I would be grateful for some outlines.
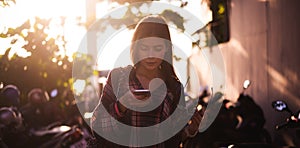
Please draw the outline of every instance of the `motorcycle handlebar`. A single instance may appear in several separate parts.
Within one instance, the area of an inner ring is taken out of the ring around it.
[[[297,119],[293,116],[291,116],[291,117],[287,119],[287,122],[277,125],[276,124],[276,128],[275,126],[276,130],[279,130],[283,128],[300,128],[300,123],[298,119]]]
[[[284,123],[281,124],[277,125],[276,125],[275,129],[278,130],[282,129],[283,128],[288,126],[288,122]]]

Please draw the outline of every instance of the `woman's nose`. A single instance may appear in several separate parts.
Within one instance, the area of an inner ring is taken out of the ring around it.
[[[154,56],[153,51],[151,48],[149,51],[148,49],[148,55],[147,56],[148,58],[152,58]]]

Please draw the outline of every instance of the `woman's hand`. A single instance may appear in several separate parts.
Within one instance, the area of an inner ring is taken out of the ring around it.
[[[197,132],[198,133],[201,120],[202,120],[203,114],[204,113],[203,109],[199,111],[195,111],[190,121],[189,122],[187,127],[185,127],[182,137],[182,139],[184,142],[187,138],[196,136]]]
[[[196,111],[192,117],[189,123],[188,130],[189,134],[194,135],[198,132],[200,123],[202,118],[202,116],[200,112],[198,111]]]

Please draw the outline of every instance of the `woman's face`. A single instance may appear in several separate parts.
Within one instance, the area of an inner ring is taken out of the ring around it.
[[[155,37],[148,37],[150,38],[145,38],[138,41],[138,44],[136,54],[138,61],[140,62],[139,66],[141,66],[148,70],[153,70],[159,67],[162,62],[162,61],[164,58],[165,53],[167,50],[166,44],[166,40],[161,38]]]

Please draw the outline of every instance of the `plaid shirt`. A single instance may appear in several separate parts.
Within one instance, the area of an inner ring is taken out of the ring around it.
[[[167,90],[167,94],[164,99],[162,103],[152,111],[145,112],[141,112],[135,111],[129,109],[124,113],[119,112],[117,105],[117,101],[119,97],[126,93],[122,87],[125,87],[129,85],[130,88],[139,89],[143,88],[141,84],[137,78],[135,74],[135,70],[128,72],[133,67],[129,67],[125,68],[121,68],[115,69],[110,73],[108,78],[107,83],[104,88],[101,98],[98,105],[94,111],[94,116],[92,122],[92,126],[95,131],[108,136],[117,137],[121,137],[131,143],[136,143],[133,145],[139,145],[137,141],[141,140],[138,135],[132,133],[139,133],[138,128],[131,128],[134,130],[128,131],[123,131],[119,127],[120,122],[133,127],[146,127],[150,126],[157,125],[168,118],[172,114],[176,108],[179,101],[180,101],[179,106],[185,108],[184,99],[179,97],[183,92],[182,86],[178,81],[174,87],[176,88],[175,91],[176,94],[172,94],[170,90]],[[161,148],[168,147],[179,147],[181,136],[181,131],[174,136],[165,142],[150,146],[149,147]],[[101,138],[101,147],[124,147],[119,145],[109,142]],[[155,131],[151,131],[151,133],[154,137],[158,136],[159,130]],[[129,77],[129,83],[125,84],[123,80],[125,77]],[[111,75],[115,75],[118,80],[114,81]],[[111,85],[117,86],[117,91],[113,91],[113,86]],[[106,109],[108,113],[105,113],[104,109]],[[177,118],[177,120],[181,118]]]

